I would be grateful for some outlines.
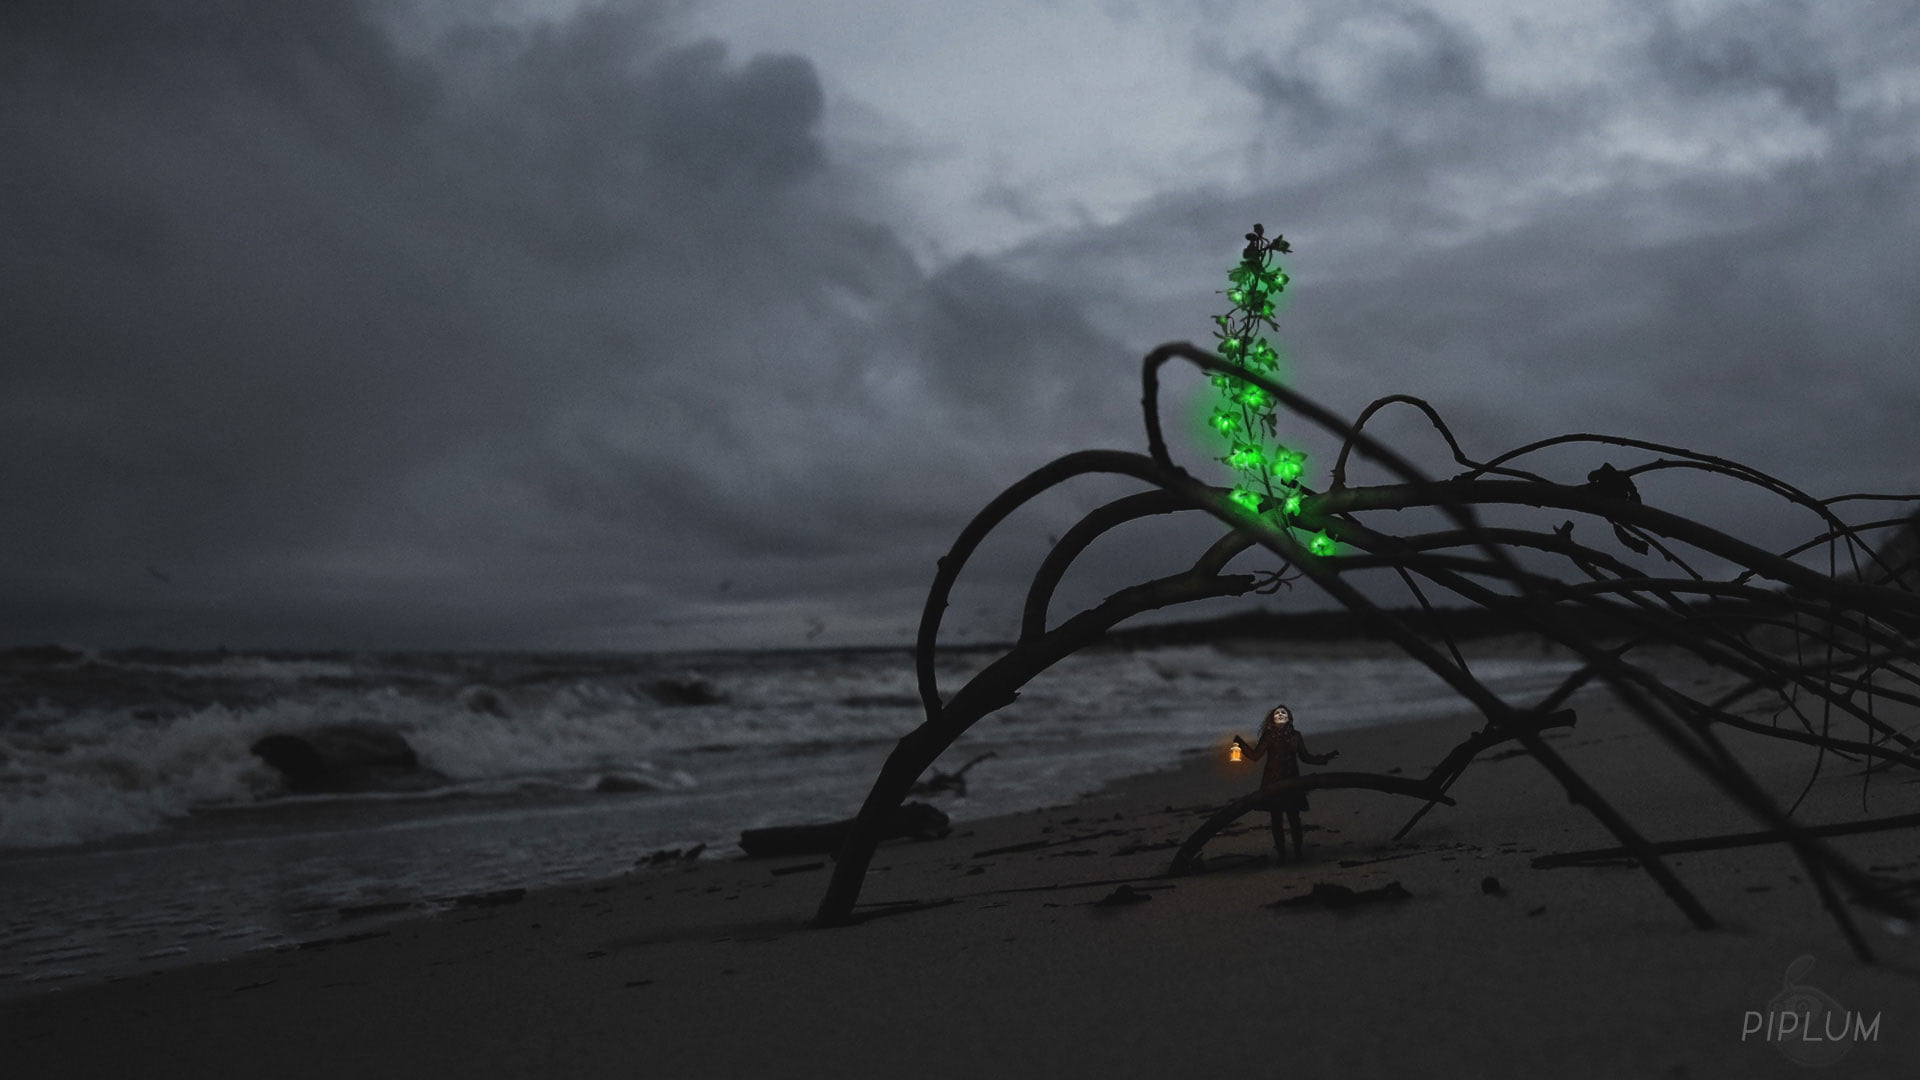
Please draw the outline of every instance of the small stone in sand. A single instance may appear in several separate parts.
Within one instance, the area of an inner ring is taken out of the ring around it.
[[[1100,900],[1094,902],[1092,906],[1103,907],[1113,907],[1130,905],[1151,900],[1152,896],[1127,884],[1122,884]]]
[[[1276,901],[1266,906],[1277,908],[1281,907],[1315,905],[1337,910],[1345,909],[1363,904],[1410,898],[1411,894],[1396,880],[1372,889],[1355,890],[1343,885],[1326,882],[1316,883],[1309,892]]]

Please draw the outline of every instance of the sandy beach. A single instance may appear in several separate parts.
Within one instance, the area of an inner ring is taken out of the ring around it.
[[[1610,845],[1610,837],[1523,754],[1495,752],[1483,758],[1403,842],[1390,839],[1417,804],[1366,790],[1314,793],[1305,863],[1273,866],[1262,814],[1213,840],[1202,874],[1162,878],[1174,848],[1208,812],[1249,789],[1252,767],[1203,754],[1064,807],[961,824],[946,839],[885,845],[862,897],[867,921],[835,930],[805,928],[829,873],[824,858],[728,859],[639,869],[622,878],[415,921],[375,925],[306,947],[36,996],[0,1006],[9,1077],[674,1076],[1796,1076],[1809,1068],[1792,1055],[1839,1055],[1829,1076],[1911,1076],[1920,1065],[1920,942],[1859,911],[1880,963],[1858,962],[1788,852],[1779,844],[1676,856],[1672,863],[1723,926],[1695,931],[1642,871],[1626,867],[1533,869],[1536,855]],[[1602,703],[1581,707],[1577,728],[1553,733],[1553,742],[1653,840],[1753,829],[1752,821],[1704,788],[1639,724]],[[1328,735],[1315,750],[1341,750],[1341,769],[1419,773],[1478,725],[1466,716]],[[1830,759],[1798,813],[1810,823],[1914,812],[1920,787],[1897,772],[1877,776],[1865,796],[1854,764]],[[1812,988],[1862,1021],[1825,1046],[1788,1045],[1748,1029],[1786,990]],[[1733,746],[1776,795],[1790,801],[1807,779],[1810,749],[1747,735]],[[1911,830],[1843,837],[1833,843],[1878,874],[1909,882],[1920,876],[1920,848]],[[1383,896],[1341,909],[1312,898],[1317,885]]]

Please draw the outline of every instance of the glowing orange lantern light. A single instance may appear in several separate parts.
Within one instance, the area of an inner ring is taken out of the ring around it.
[[[1243,753],[1239,743],[1236,742],[1230,745],[1229,762],[1238,763],[1244,761]]]

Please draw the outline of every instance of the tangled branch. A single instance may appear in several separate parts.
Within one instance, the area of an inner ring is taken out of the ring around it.
[[[1086,450],[1057,459],[1010,487],[975,516],[940,562],[920,623],[915,664],[926,720],[894,746],[850,831],[816,915],[817,925],[848,920],[887,816],[931,764],[976,721],[1013,701],[1026,682],[1132,615],[1197,600],[1240,595],[1304,577],[1445,682],[1486,721],[1420,780],[1348,773],[1301,778],[1288,785],[1364,787],[1423,799],[1404,835],[1486,748],[1514,740],[1602,825],[1696,927],[1716,922],[1661,855],[1677,848],[1650,842],[1542,736],[1542,728],[1573,722],[1561,705],[1589,683],[1601,682],[1714,790],[1761,821],[1768,836],[1789,845],[1838,926],[1862,958],[1872,956],[1846,902],[1911,922],[1912,905],[1825,844],[1826,831],[1803,827],[1737,760],[1722,740],[1727,732],[1786,740],[1816,750],[1815,770],[1828,754],[1864,759],[1870,769],[1920,769],[1920,745],[1874,711],[1876,698],[1919,704],[1920,600],[1911,566],[1883,556],[1865,534],[1920,518],[1847,524],[1833,508],[1844,501],[1916,498],[1851,494],[1821,501],[1754,467],[1677,447],[1604,435],[1574,434],[1539,441],[1479,462],[1469,457],[1432,405],[1404,394],[1381,398],[1350,423],[1266,374],[1181,342],[1149,352],[1141,369],[1147,454]],[[948,595],[975,549],[1015,509],[1069,479],[1097,472],[1132,477],[1150,488],[1095,508],[1057,541],[1032,576],[1016,644],[945,699],[934,673],[938,636]],[[1328,490],[1314,492],[1294,476],[1278,491],[1204,484],[1171,460],[1157,408],[1161,367],[1182,360],[1248,399],[1274,404],[1340,439]],[[1348,579],[1352,574],[1389,569],[1431,616],[1426,587],[1440,588],[1567,648],[1581,665],[1536,703],[1510,703],[1481,682],[1436,617],[1440,648],[1406,616],[1379,605]],[[1125,588],[1048,629],[1053,594],[1070,565],[1098,537],[1137,520],[1192,511],[1210,514],[1228,528],[1185,572]],[[1673,468],[1696,471],[1751,487],[1817,516],[1820,533],[1777,553],[1641,499],[1633,477]],[[1444,479],[1431,478],[1364,429],[1375,413],[1396,403],[1420,410],[1443,438],[1461,471]],[[1574,538],[1572,520],[1540,529],[1482,524],[1479,511],[1497,507],[1548,510],[1598,521],[1634,555],[1655,555],[1680,573],[1656,574]],[[1622,470],[1604,462],[1581,484],[1561,484],[1517,464],[1541,450],[1570,444],[1660,455]],[[1731,691],[1707,701],[1669,684],[1640,657],[1657,647],[1680,650],[1743,680]],[[1264,789],[1223,808],[1183,844],[1172,870],[1186,870],[1218,829],[1283,793]],[[1404,537],[1374,523],[1404,509],[1429,509],[1447,517],[1452,527]],[[1227,564],[1256,546],[1281,558],[1284,571],[1226,575]],[[1799,721],[1793,726],[1764,725],[1731,710],[1768,698]],[[1355,453],[1385,469],[1395,482],[1349,487],[1348,464]],[[1830,554],[1824,574],[1793,560],[1823,544]],[[1693,562],[1731,567],[1731,575],[1708,577]]]

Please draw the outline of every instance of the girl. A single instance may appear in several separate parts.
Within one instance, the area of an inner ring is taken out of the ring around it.
[[[1263,723],[1258,740],[1250,747],[1237,733],[1232,739],[1249,761],[1266,758],[1261,785],[1265,787],[1300,775],[1299,763],[1324,765],[1339,755],[1337,750],[1320,756],[1309,752],[1300,733],[1294,728],[1290,709],[1282,703],[1270,712]],[[1278,798],[1269,808],[1270,826],[1277,862],[1287,863],[1287,851],[1282,826],[1283,813],[1292,834],[1296,856],[1304,857],[1300,811],[1309,808],[1304,792]]]

